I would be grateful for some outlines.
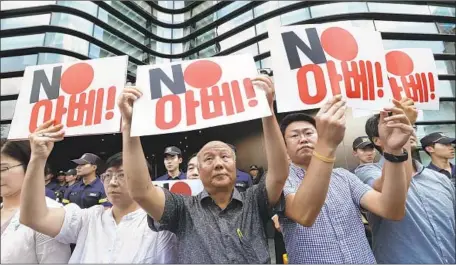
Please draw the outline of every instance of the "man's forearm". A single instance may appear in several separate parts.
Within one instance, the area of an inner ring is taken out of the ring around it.
[[[123,147],[123,166],[127,179],[129,189],[131,194],[133,198],[137,197],[141,197],[145,195],[152,184],[150,179],[150,175],[148,169],[147,164],[142,147],[141,142],[139,137],[130,137],[131,125],[124,125],[122,129]]]
[[[29,162],[22,187],[21,196],[20,221],[24,224],[29,226],[33,226],[33,224],[44,219],[48,212],[45,197],[45,178],[44,173],[45,169],[46,159],[41,159],[32,157]]]
[[[306,172],[305,176],[294,197],[292,208],[297,214],[296,218],[299,223],[305,226],[311,226],[315,221],[326,199],[328,189],[332,172],[333,171],[334,163],[325,162],[314,156]],[[329,148],[325,146],[319,145],[318,142],[314,150],[319,154],[329,158],[335,157],[335,153],[336,149]]]
[[[263,130],[264,132],[265,145],[268,167],[268,173],[266,177],[266,184],[268,191],[268,195],[270,203],[275,204],[279,200],[285,183],[288,176],[289,166],[287,159],[287,153],[284,140],[276,118],[273,112],[272,116],[267,117],[262,119]]]
[[[397,163],[393,163],[386,160],[384,166],[384,177],[382,190],[381,195],[381,201],[383,212],[383,217],[395,220],[399,220],[402,219],[405,213],[405,205],[407,193],[407,183],[408,179],[406,175],[407,169],[407,162]],[[397,154],[401,153],[401,151],[395,151],[391,154]],[[390,153],[387,149],[384,151]]]

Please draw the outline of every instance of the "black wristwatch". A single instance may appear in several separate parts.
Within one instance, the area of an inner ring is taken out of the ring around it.
[[[403,154],[396,156],[398,155],[395,155],[384,152],[383,155],[386,160],[393,163],[401,163],[407,161],[408,157],[408,154],[407,150],[403,149]]]

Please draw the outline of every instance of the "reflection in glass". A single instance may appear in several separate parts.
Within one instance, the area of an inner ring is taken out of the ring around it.
[[[98,15],[99,19],[105,22],[114,28],[118,30],[139,42],[144,45],[145,40],[145,36],[141,33],[122,21],[118,19],[111,14],[104,10],[104,9],[100,8]]]
[[[0,104],[1,106],[0,120],[12,120],[14,112],[14,110],[17,100],[2,100]]]
[[[11,37],[1,38],[1,50],[20,49],[24,48],[39,47],[43,46],[44,38],[44,34],[35,34],[33,35],[27,35]]]
[[[46,33],[45,47],[46,46],[59,48],[67,50],[76,52],[86,56],[88,55],[89,43],[89,42],[80,38],[66,34],[58,33]]]
[[[38,58],[38,64],[46,64],[63,63],[67,63],[72,62],[79,61],[79,59],[74,57],[64,55],[60,54],[52,53],[40,53]]]
[[[363,12],[368,12],[367,4],[364,2],[344,2],[340,3],[336,3],[324,4],[313,6],[310,7],[310,9],[311,17],[316,18],[314,17],[319,17],[340,14],[354,13]]]
[[[20,89],[21,83],[23,78],[21,77],[16,77],[12,78],[4,78],[0,79],[0,95],[4,96],[9,95],[14,95],[18,94]]]
[[[8,136],[9,131],[10,127],[10,124],[1,124],[0,126],[1,138],[4,139],[2,138],[7,138]]]
[[[408,22],[388,21],[374,21],[377,30],[383,32],[390,32],[413,33],[427,33],[431,34],[434,33],[438,33],[435,23],[425,22]]]
[[[97,13],[98,6],[92,2],[88,1],[57,1],[57,4],[63,6],[72,7],[92,15],[92,16],[96,17]]]
[[[428,6],[424,5],[420,5],[391,3],[389,3],[367,2],[368,6],[370,12],[391,13],[413,14],[427,15],[431,14],[430,13]]]
[[[3,72],[23,71],[27,66],[36,65],[37,61],[37,54],[34,54],[30,55],[19,56],[9,57],[4,57],[0,58],[1,72]]]
[[[94,24],[80,17],[73,15],[62,13],[53,13],[52,15],[51,24],[54,25],[65,27],[67,28],[76,30],[87,34],[88,35],[92,35],[93,25]]]
[[[27,16],[13,18],[1,19],[1,30],[20,28],[43,25],[48,25],[50,21],[50,14],[45,14],[41,15]],[[3,3],[7,1],[5,1],[0,2]],[[11,2],[13,1],[9,1],[7,2]]]
[[[144,54],[142,50],[136,47],[120,38],[101,28],[102,27],[95,26],[94,29],[94,37],[115,48],[139,60],[143,60]]]
[[[6,10],[22,8],[34,7],[39,6],[55,4],[55,1],[1,1],[0,4],[1,10]]]

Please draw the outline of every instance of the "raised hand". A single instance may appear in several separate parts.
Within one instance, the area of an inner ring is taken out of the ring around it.
[[[416,121],[418,116],[418,112],[414,104],[414,102],[412,99],[408,98],[403,98],[399,101],[393,99],[393,104],[394,104],[396,108],[402,109],[412,125],[415,124]]]
[[[275,90],[274,85],[272,80],[269,76],[265,75],[260,75],[253,79],[252,80],[252,84],[260,87],[265,91],[269,105],[271,108],[272,110],[273,106],[273,103],[275,95]]]
[[[142,92],[135,87],[131,86],[126,86],[119,97],[117,101],[117,104],[120,110],[122,118],[122,123],[125,125],[131,125],[132,116],[133,108],[133,102],[135,101],[142,96]]]
[[[29,135],[29,139],[31,147],[31,158],[47,159],[49,156],[54,146],[54,142],[63,141],[65,133],[63,129],[63,125],[59,124],[54,126],[54,120],[49,120],[37,128],[34,133]]]
[[[318,143],[322,144],[326,147],[335,149],[342,141],[344,137],[345,131],[345,125],[346,121],[345,117],[346,107],[346,103],[339,94],[331,99],[323,105],[318,113],[315,118],[316,122],[316,127],[318,135]]]
[[[384,144],[384,151],[388,153],[402,153],[402,149],[409,139],[413,132],[413,128],[411,125],[410,121],[404,111],[404,110],[394,107],[396,108],[385,108],[385,110],[380,112],[380,119],[378,128],[379,132],[379,137]],[[388,116],[388,112],[392,112],[392,116]]]

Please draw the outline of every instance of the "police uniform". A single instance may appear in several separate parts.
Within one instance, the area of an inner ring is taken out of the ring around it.
[[[187,179],[186,173],[180,172],[178,176],[174,177],[172,177],[167,173],[157,178],[155,181],[159,181],[178,180],[183,180]],[[178,147],[172,146],[166,148],[164,153],[165,157],[167,155],[175,156],[176,155],[180,157],[182,156],[182,152],[181,151]]]
[[[108,207],[113,206],[108,201],[104,188],[104,186],[100,178],[96,177],[91,183],[84,184],[83,179],[71,186],[67,188],[64,194],[63,201],[62,199],[63,204],[73,203],[77,204],[81,208],[89,208],[95,205],[102,205]],[[85,153],[80,159],[71,160],[75,163],[79,165],[90,164],[99,166],[101,159],[94,154],[89,153]]]

